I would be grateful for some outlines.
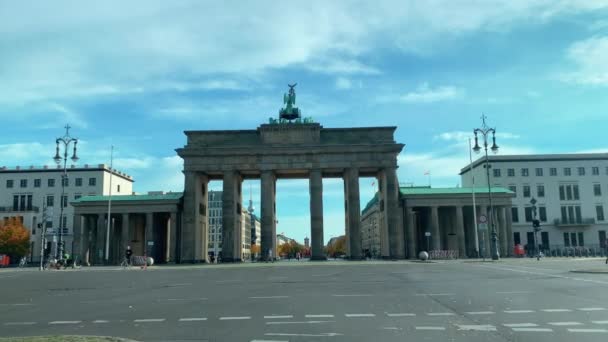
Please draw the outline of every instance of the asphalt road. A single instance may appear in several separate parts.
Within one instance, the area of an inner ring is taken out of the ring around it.
[[[250,264],[152,268],[147,270],[107,268],[60,271],[8,270],[0,271],[0,337],[56,334],[109,335],[144,341],[465,341],[608,341],[608,274],[577,274],[568,270],[607,266],[600,259],[546,259],[539,261],[527,259],[495,262],[449,262],[427,263],[405,262],[351,262]]]

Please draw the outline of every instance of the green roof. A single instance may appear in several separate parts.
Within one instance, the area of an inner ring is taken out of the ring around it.
[[[372,207],[377,204],[379,200],[378,197],[378,193],[376,193],[371,200],[370,200],[362,211],[362,214],[364,214]]]
[[[129,201],[144,201],[175,200],[179,200],[183,196],[183,192],[170,192],[172,193],[158,194],[132,195],[113,195],[111,198],[112,202]],[[107,201],[108,201],[111,196],[103,196],[99,195],[97,196],[84,196],[72,202],[75,203]]]
[[[456,188],[441,188],[419,187],[400,187],[400,194],[405,196],[410,195],[448,195],[467,194],[471,194],[474,190],[474,193],[479,194],[488,194],[488,187],[480,187],[472,188],[468,187]],[[500,187],[491,187],[491,193],[497,193],[510,194],[514,193],[508,189]]]

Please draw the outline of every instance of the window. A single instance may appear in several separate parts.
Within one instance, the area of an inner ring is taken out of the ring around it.
[[[578,235],[578,245],[580,246],[584,246],[584,236],[583,232],[579,232]]]
[[[572,192],[572,187],[570,186],[566,186],[566,198],[567,200],[571,200],[573,199]]]
[[[497,178],[501,177],[501,169],[493,169],[493,176]]]
[[[594,195],[597,196],[601,196],[601,185],[599,184],[593,184]]]
[[[94,178],[89,178],[89,186],[96,186],[96,178],[92,177]]]
[[[544,185],[537,185],[537,195],[540,199],[540,197],[545,197],[545,190]]]
[[[39,188],[41,185],[41,179],[34,179],[34,186],[35,188]]]
[[[543,168],[536,168],[535,171],[536,176],[541,177],[543,176]]]
[[[48,220],[50,221],[46,221],[46,228],[52,228],[52,221]]]
[[[513,207],[511,208],[512,216],[512,222],[517,223],[519,222],[518,209],[517,207]]]
[[[519,232],[515,232],[513,233],[514,235],[514,244],[516,245],[521,244],[521,237]]]
[[[546,207],[542,206],[540,206],[539,208],[538,206],[539,214],[539,220],[543,222],[547,222],[547,218]]]
[[[579,200],[580,198],[579,193],[579,189],[578,185],[573,185],[573,188],[574,200]]]
[[[48,197],[47,195],[47,206],[49,207],[53,207],[54,205],[54,197],[53,195],[49,195]]]
[[[120,193],[120,184],[118,184],[117,187],[117,193]]]
[[[64,208],[67,207],[68,203],[68,197],[67,195],[63,195],[62,198],[62,205]]]
[[[580,176],[584,176],[585,174],[585,168],[583,167],[578,167],[578,175]]]
[[[533,216],[532,207],[525,207],[525,221],[528,222],[532,222],[533,218]]]
[[[510,191],[516,194],[517,194],[517,190],[515,185],[511,185],[508,187]]]
[[[75,194],[74,199],[77,200],[81,198],[83,196],[80,194]]]
[[[27,186],[27,179],[21,179],[20,182],[20,187],[22,188],[26,188]]]
[[[550,176],[557,176],[557,168],[550,168]]]
[[[513,177],[515,176],[515,172],[513,168],[509,168],[507,171],[507,173],[509,177]]]
[[[604,213],[603,206],[601,205],[596,205],[596,217],[598,221],[604,221]]]
[[[6,183],[6,188],[13,188],[14,183],[13,180],[7,180]]]
[[[570,244],[569,233],[565,233],[567,232],[563,233],[564,241],[564,246],[566,247],[570,247]]]
[[[523,188],[523,194],[524,198],[529,198],[531,195],[530,186],[528,185],[524,185]]]
[[[27,207],[26,209],[31,211],[33,208],[33,196],[31,195],[27,195]]]
[[[26,197],[25,195],[21,195],[20,198],[20,211],[24,211],[26,206],[25,207],[26,201]]]
[[[524,177],[528,177],[529,175],[529,169],[527,168],[522,168],[521,171],[521,176]]]
[[[62,176],[62,186],[66,186],[65,187],[69,186],[69,180],[67,176]]]
[[[82,185],[82,178],[75,178],[75,186],[77,187],[81,187]]]
[[[61,227],[65,229],[64,230],[62,233],[65,234],[68,232],[66,231],[65,230],[66,226],[67,228],[67,216],[63,216],[62,219],[62,223]]]
[[[19,197],[18,195],[14,195],[13,198],[13,211],[18,211],[19,209]]]
[[[564,168],[564,176],[571,176],[571,169],[569,168]]]
[[[559,188],[559,197],[561,201],[565,200],[565,187],[562,185],[560,185]]]
[[[599,167],[592,167],[592,175],[596,176],[599,175]]]
[[[581,223],[582,222],[581,207],[579,206],[575,206],[576,220],[577,223]]]
[[[577,238],[576,233],[570,233],[570,235],[571,245],[575,247],[578,246],[577,242]]]
[[[568,222],[567,207],[563,206],[561,208],[561,222],[564,223]]]
[[[48,179],[47,182],[47,186],[50,187],[54,187],[55,185],[55,179]]]
[[[601,248],[605,248],[607,247],[607,243],[608,241],[606,239],[606,231],[604,230],[600,230],[602,231],[598,231],[598,237],[600,242],[600,246]]]

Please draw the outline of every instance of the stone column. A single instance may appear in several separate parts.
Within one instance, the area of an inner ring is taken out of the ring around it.
[[[269,251],[271,250],[273,258],[276,254],[275,218],[275,190],[276,178],[273,172],[268,170],[266,170],[261,172],[261,256],[262,260],[268,260]]]
[[[127,249],[125,248],[130,245],[130,234],[129,227],[130,229],[129,222],[129,214],[127,213],[123,213],[121,219],[121,252],[123,252]]]
[[[324,245],[323,234],[323,193],[322,174],[320,170],[311,170],[309,184],[310,197],[311,237],[311,260],[326,260],[323,250]]]
[[[463,206],[456,206],[456,218],[455,216],[456,224],[456,231],[458,243],[459,257],[462,258],[466,257],[465,231],[464,227]]]
[[[384,172],[386,180],[385,205],[385,218],[387,222],[389,237],[389,241],[390,257],[393,259],[401,259],[405,258],[404,233],[401,214],[399,207],[399,186],[397,177],[396,168],[386,168]]]
[[[177,249],[176,251],[177,245],[177,212],[170,212],[169,225],[170,232],[169,237],[169,256],[168,261],[173,262],[177,262]]]
[[[501,257],[508,255],[508,237],[506,225],[505,211],[505,207],[496,207],[498,221],[499,241],[500,253]]]
[[[222,262],[241,262],[241,247],[238,243],[239,239],[237,234],[241,234],[240,230],[241,212],[241,195],[239,191],[241,182],[241,176],[235,170],[229,170],[224,172],[223,179],[223,195],[222,204],[223,212],[222,251],[221,258]]]
[[[391,257],[390,242],[391,244],[391,236],[389,233],[388,222],[386,214],[386,196],[387,192],[386,181],[386,169],[381,169],[378,173],[376,178],[378,183],[378,193],[376,194],[378,201],[378,214],[377,216],[378,220],[377,225],[380,232],[380,239],[381,237],[380,246],[380,254],[383,259],[390,259]]]
[[[83,244],[82,236],[83,238],[82,229],[82,224],[83,216],[79,214],[75,214],[73,220],[74,220],[73,225],[73,249],[71,253],[73,258],[80,257]]]
[[[185,182],[183,202],[183,221],[180,233],[179,256],[180,262],[207,262],[208,216],[208,193],[207,189],[208,183],[208,176],[195,172],[188,171],[183,173],[185,174]]]
[[[430,225],[431,239],[431,250],[441,250],[441,239],[439,225],[438,206],[432,206],[431,209]]]
[[[344,177],[345,190],[347,227],[346,232],[346,237],[348,248],[348,257],[355,260],[362,259],[360,220],[360,205],[359,182],[359,170],[356,168],[350,168],[345,170]]]
[[[506,225],[505,225],[507,245],[507,256],[513,256],[514,243],[514,239],[512,229],[512,215],[511,206],[507,206],[505,209],[505,220]]]
[[[155,252],[157,249],[155,245],[156,241],[155,237],[153,213],[146,213],[145,220],[145,229],[144,248],[147,256],[155,258],[156,254]],[[152,242],[153,244],[151,247],[148,242]]]
[[[105,242],[105,236],[106,222],[105,218],[103,214],[97,215],[96,234],[96,247],[94,261],[97,264],[102,264],[104,260]]]
[[[415,214],[410,206],[405,208],[406,216],[405,214],[407,234],[406,238],[408,243],[407,245],[408,253],[408,258],[413,259],[417,259],[417,248],[418,250],[417,241],[418,243],[417,236],[417,232],[415,220]]]
[[[79,255],[80,257],[79,263],[87,265],[86,264],[90,262],[89,257],[89,253],[91,245],[90,240],[90,231],[92,227],[90,217],[87,215],[83,215],[83,225],[81,241],[82,241],[80,253]]]

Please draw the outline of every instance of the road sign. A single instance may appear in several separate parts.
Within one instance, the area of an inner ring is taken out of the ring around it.
[[[486,216],[482,214],[482,215],[479,216],[478,220],[480,224],[483,224],[487,223],[487,218]]]
[[[488,223],[480,223],[478,226],[478,230],[482,231],[486,231],[488,229],[487,224]]]
[[[432,236],[431,235],[431,233],[429,232],[425,232],[425,236],[428,237]]]

